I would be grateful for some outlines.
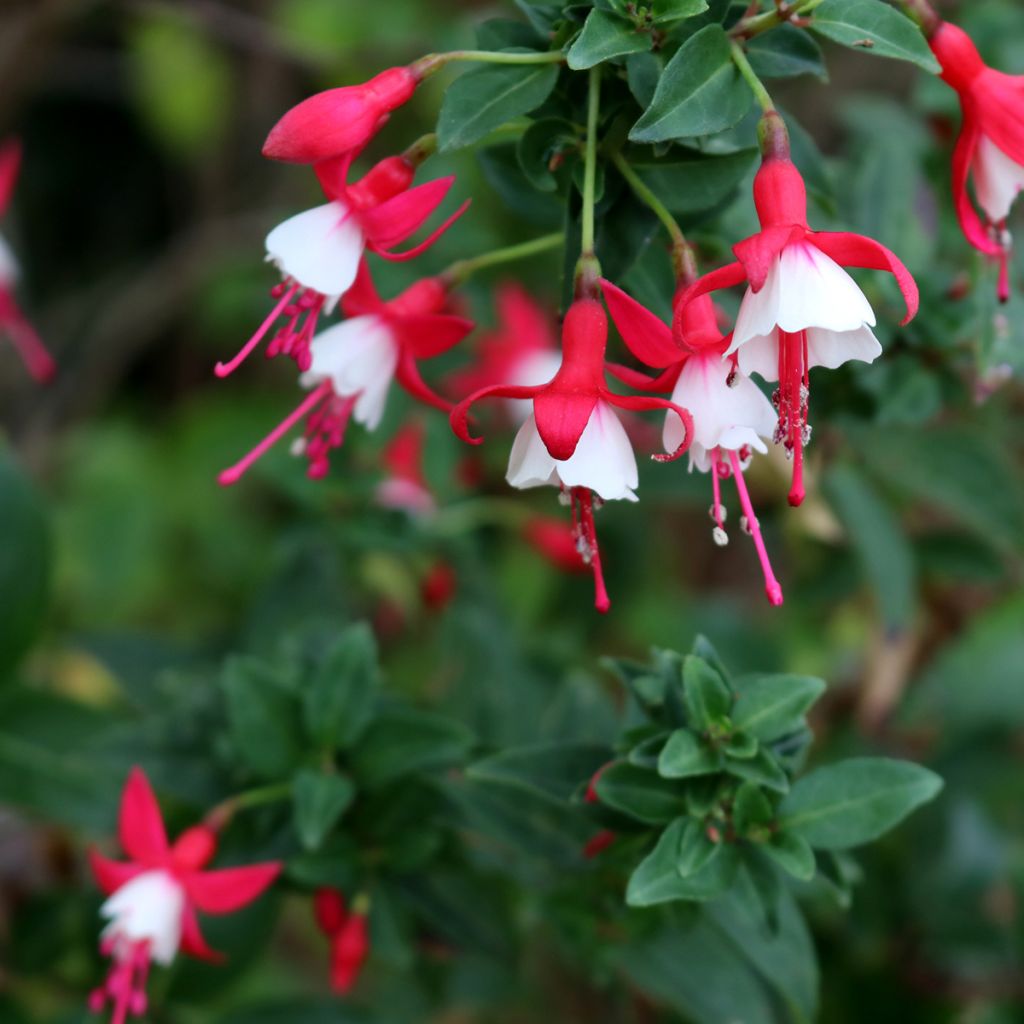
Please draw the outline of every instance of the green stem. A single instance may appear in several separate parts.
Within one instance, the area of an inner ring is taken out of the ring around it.
[[[505,52],[474,50],[459,50],[445,53],[429,54],[418,60],[411,66],[411,70],[420,79],[427,77],[453,62],[469,62],[505,65],[536,65],[565,62],[565,54],[559,50],[540,52]]]
[[[739,39],[749,39],[786,23],[791,23],[793,19],[803,17],[810,13],[825,0],[802,0],[804,1],[791,3],[787,9],[782,10],[778,9],[761,13],[744,18],[737,22],[729,32],[730,36]]]
[[[589,81],[589,93],[584,175],[581,248],[583,256],[593,256],[595,245],[595,209],[597,154],[597,136],[600,105],[601,71],[599,64],[590,70]]]
[[[942,19],[928,0],[898,0],[899,4],[911,19],[920,26],[925,35],[930,38],[942,23]]]
[[[216,831],[223,829],[238,811],[281,801],[291,798],[292,788],[290,783],[281,783],[246,791],[223,801],[206,814],[205,823]]]
[[[485,253],[453,263],[440,276],[450,288],[461,284],[478,271],[498,265],[528,258],[556,248],[564,243],[564,233],[558,232],[525,242]]]
[[[766,113],[774,112],[776,107],[766,88],[752,68],[742,47],[738,42],[732,41],[731,46],[732,58],[740,73],[749,86],[761,108]]]
[[[658,218],[669,234],[672,243],[673,261],[677,279],[689,282],[696,278],[696,267],[692,251],[678,223],[664,204],[635,171],[621,152],[616,152],[612,157],[613,162],[634,193]]]

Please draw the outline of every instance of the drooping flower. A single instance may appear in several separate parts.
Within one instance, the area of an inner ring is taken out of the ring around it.
[[[962,126],[953,157],[953,191],[957,213],[965,236],[974,247],[1000,263],[999,291],[1001,301],[1008,301],[1010,292],[1008,268],[1011,240],[1006,221],[1016,197],[1024,188],[1024,76],[1005,74],[983,63],[974,43],[961,28],[944,21],[931,36],[930,45],[942,67],[942,79],[957,92],[962,110]],[[968,192],[968,179],[973,179],[975,198],[984,216],[980,216]]]
[[[476,347],[474,364],[451,375],[450,384],[455,393],[463,395],[478,391],[489,386],[502,384],[528,386],[546,384],[556,375],[561,362],[556,337],[550,316],[520,285],[512,283],[501,286],[497,295],[499,325],[497,330],[480,338]],[[520,424],[530,413],[529,401],[510,399],[505,403],[512,418]]]
[[[136,767],[130,774],[122,795],[119,820],[119,840],[130,861],[112,861],[93,849],[89,855],[94,877],[108,898],[99,912],[108,921],[101,935],[100,950],[112,963],[105,983],[90,994],[90,1008],[95,1014],[110,1006],[113,1024],[122,1024],[129,1015],[143,1016],[147,1007],[146,984],[151,963],[168,966],[180,950],[193,957],[216,962],[223,957],[206,944],[199,927],[197,912],[227,915],[255,900],[278,876],[281,866],[278,862],[215,870],[205,869],[217,850],[217,833],[207,823],[188,829],[171,845],[168,840],[159,806],[144,773]]]
[[[754,182],[754,199],[762,231],[733,247],[738,261],[707,274],[683,292],[676,307],[677,322],[696,298],[716,290],[748,282],[727,355],[735,353],[740,371],[780,382],[773,401],[780,415],[775,438],[795,461],[789,503],[799,505],[803,499],[803,449],[811,437],[808,421],[810,389],[809,370],[816,366],[834,368],[852,359],[871,362],[882,352],[871,328],[877,323],[869,302],[843,267],[858,267],[888,271],[896,277],[907,307],[906,324],[916,313],[919,299],[917,286],[909,272],[892,252],[874,240],[857,234],[812,231],[807,224],[806,189],[801,175],[790,159],[787,133],[780,117],[774,113],[763,116],[764,159]]]
[[[605,383],[607,331],[607,319],[603,305],[593,297],[578,298],[566,313],[562,337],[562,361],[554,378],[545,385],[491,385],[472,394],[457,405],[450,416],[453,429],[462,440],[476,444],[483,440],[471,437],[468,427],[469,410],[476,402],[489,397],[532,400],[532,412],[520,427],[511,451],[506,480],[518,489],[549,485],[560,487],[565,502],[572,506],[574,527],[581,555],[592,569],[595,583],[595,605],[599,611],[608,612],[610,603],[604,582],[594,521],[595,499],[637,501],[638,468],[632,445],[614,409],[637,411],[674,408],[686,426],[685,439],[671,456],[655,456],[659,461],[678,457],[685,451],[693,431],[689,412],[670,401],[652,396],[631,396],[612,393]]]
[[[446,412],[452,407],[424,383],[416,361],[438,356],[458,343],[474,328],[472,321],[445,312],[449,299],[445,283],[437,278],[422,279],[390,301],[380,299],[364,261],[354,285],[345,295],[341,307],[348,318],[320,333],[311,343],[309,368],[300,378],[300,384],[310,392],[301,404],[243,459],[219,475],[221,485],[232,485],[271,447],[304,419],[303,436],[294,444],[293,451],[308,458],[310,478],[320,479],[328,472],[330,451],[342,445],[348,423],[353,418],[372,432],[379,426],[393,379],[415,399]]]
[[[267,259],[275,264],[284,279],[270,293],[278,301],[268,317],[233,359],[216,365],[215,372],[220,377],[228,376],[247,358],[282,317],[285,321],[272,336],[266,350],[268,357],[288,355],[305,371],[311,367],[311,345],[321,313],[329,314],[355,281],[366,249],[390,260],[409,260],[433,244],[469,206],[465,203],[421,244],[399,254],[393,248],[413,235],[441,204],[455,180],[452,176],[413,186],[416,164],[406,156],[393,156],[380,161],[358,183],[347,184],[350,156],[318,165],[317,172],[329,202],[289,218],[271,231],[266,240]]]
[[[321,930],[331,941],[330,981],[333,989],[340,994],[348,994],[356,984],[369,952],[368,918],[369,902],[365,895],[358,895],[353,901],[351,911],[346,908],[344,898],[341,893],[333,889],[321,888],[315,893],[314,906],[316,920]]]
[[[424,515],[436,510],[436,501],[428,486],[423,467],[425,432],[423,422],[414,419],[399,429],[385,448],[382,461],[389,474],[376,488],[376,502],[383,507],[403,510],[413,515]]]
[[[56,371],[56,364],[44,346],[36,331],[24,315],[16,301],[14,293],[20,274],[18,263],[7,242],[0,235],[0,330],[7,335],[18,352],[28,372],[38,381],[45,382],[51,379]],[[22,149],[18,140],[10,140],[0,147],[0,218],[5,214],[10,204],[20,171]]]
[[[713,501],[710,511],[715,542],[721,546],[728,543],[725,508],[721,496],[721,482],[731,477],[735,482],[743,514],[740,527],[753,538],[764,576],[767,596],[774,606],[783,603],[782,589],[774,574],[742,473],[755,452],[768,452],[763,439],[773,437],[778,417],[755,383],[736,365],[737,356],[726,356],[730,341],[722,335],[710,295],[701,295],[682,310],[672,329],[635,300],[606,280],[602,286],[611,316],[628,347],[644,364],[663,371],[654,381],[619,366],[612,371],[635,387],[672,391],[672,402],[688,409],[693,416],[692,443],[689,449],[689,468],[711,473]],[[667,412],[663,440],[666,451],[673,452],[684,439],[684,426],[674,411]]]
[[[398,67],[386,70],[365,83],[326,90],[306,99],[287,112],[272,129],[263,147],[263,155],[269,158],[287,162],[312,164],[358,152],[369,142],[384,125],[392,112],[409,101],[422,78],[414,68]]]

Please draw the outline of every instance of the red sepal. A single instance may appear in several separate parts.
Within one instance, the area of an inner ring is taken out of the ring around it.
[[[398,383],[413,397],[424,404],[438,409],[446,414],[452,412],[452,403],[433,391],[424,381],[412,353],[406,350],[402,350],[396,370],[395,377]]]
[[[341,300],[341,308],[346,317],[354,317],[379,312],[384,304],[376,288],[367,262],[364,256],[360,261],[355,280]]]
[[[421,184],[402,192],[386,201],[359,213],[360,224],[370,244],[376,249],[388,249],[404,241],[419,229],[443,201],[455,181],[454,175]]]
[[[247,866],[198,872],[182,876],[182,882],[189,897],[198,909],[211,914],[225,914],[237,910],[256,899],[279,875],[282,865],[275,862]]]
[[[426,359],[440,355],[449,350],[465,338],[476,327],[472,320],[448,314],[422,314],[397,317],[389,323],[403,348],[416,359]]]
[[[348,916],[342,894],[336,890],[324,886],[314,893],[314,911],[317,923],[322,932],[329,936],[334,934],[340,930]]]
[[[476,391],[455,405],[450,414],[450,423],[453,431],[460,439],[469,444],[480,445],[484,438],[474,438],[469,432],[468,423],[470,408],[478,402],[487,398],[531,399],[538,395],[543,387],[535,386],[492,385]]]
[[[534,416],[538,432],[551,457],[558,461],[565,461],[572,457],[600,398],[598,390],[562,391],[549,386],[534,397]]]
[[[0,149],[0,215],[5,213],[10,203],[19,174],[22,157],[22,147],[20,141],[15,138],[4,143]]]
[[[468,209],[472,201],[467,199],[460,207],[424,240],[412,248],[399,253],[378,248],[375,242],[370,244],[371,250],[382,258],[392,262],[406,262],[417,257],[435,244],[461,217]]]
[[[606,397],[610,403],[620,408],[636,412],[659,410],[666,410],[674,412],[680,417],[684,427],[684,440],[674,452],[651,456],[655,461],[664,462],[675,461],[687,451],[693,442],[694,423],[691,413],[683,407],[669,400],[650,396],[629,396],[610,393]]]
[[[610,315],[626,345],[635,357],[647,365],[656,368],[664,368],[680,361],[685,355],[673,338],[673,330],[645,307],[609,281],[602,279],[602,290]]]
[[[607,368],[611,374],[624,384],[637,390],[657,392],[669,392],[673,390],[685,361],[681,361],[664,370],[659,376],[653,377],[621,364],[609,363]]]
[[[132,859],[148,866],[163,861],[170,852],[163,820],[158,803],[146,776],[139,767],[134,767],[130,773],[122,795],[119,819],[119,838],[123,849]]]
[[[769,227],[734,246],[733,251],[745,270],[747,280],[755,293],[762,289],[775,261],[784,248],[792,242],[797,241],[807,233],[805,228],[798,225],[785,224]]]
[[[684,322],[684,312],[687,306],[700,296],[719,290],[736,286],[746,281],[746,271],[742,263],[734,262],[704,275],[680,293],[676,299],[674,317],[673,330],[677,335],[681,335]]]
[[[223,963],[226,959],[225,955],[211,948],[206,942],[201,932],[197,916],[193,907],[186,905],[182,917],[182,925],[181,948],[183,952],[195,958],[212,963]]]
[[[110,895],[147,869],[142,865],[117,861],[106,858],[95,849],[89,849],[88,856],[91,870],[98,886],[105,895]]]

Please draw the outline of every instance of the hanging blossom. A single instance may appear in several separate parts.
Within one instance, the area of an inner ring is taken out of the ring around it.
[[[14,291],[20,275],[18,263],[7,242],[0,235],[0,331],[5,332],[18,352],[28,371],[37,381],[44,382],[50,380],[56,371],[56,365],[35,330],[23,314],[14,297]],[[9,207],[19,175],[21,160],[21,144],[16,140],[10,140],[0,147],[0,218],[4,215]]]
[[[740,372],[780,381],[773,400],[779,415],[774,441],[782,444],[795,463],[789,501],[794,507],[804,501],[803,449],[809,442],[810,368],[817,366],[835,368],[850,360],[873,361],[882,351],[872,329],[877,322],[871,305],[844,267],[857,267],[887,271],[895,275],[908,309],[903,325],[915,316],[920,298],[913,277],[892,252],[874,240],[857,234],[813,231],[808,225],[806,187],[790,157],[788,135],[779,114],[772,112],[762,117],[763,162],[754,181],[754,199],[762,231],[733,247],[738,261],[709,273],[683,291],[676,306],[676,320],[680,323],[693,300],[715,290],[748,282],[727,354],[735,354]]]
[[[1007,302],[1010,294],[1009,261],[1012,241],[1006,222],[1015,199],[1024,188],[1024,76],[1006,74],[985,65],[974,43],[961,28],[944,21],[930,37],[931,48],[942,67],[942,79],[958,93],[963,116],[962,127],[953,157],[953,189],[956,208],[963,232],[972,246],[1000,263],[998,291],[1000,301]],[[968,193],[968,178],[973,179],[975,197],[984,217],[980,216]]]
[[[445,312],[449,299],[446,282],[437,277],[420,280],[394,299],[385,301],[379,296],[364,260],[354,283],[341,302],[347,319],[323,331],[311,342],[309,368],[300,377],[300,385],[310,392],[301,404],[245,457],[219,475],[221,485],[233,485],[271,447],[303,420],[303,434],[293,445],[292,452],[308,459],[308,476],[317,480],[328,473],[330,452],[342,445],[350,418],[373,432],[381,422],[392,381],[396,380],[414,399],[448,413],[452,405],[426,386],[416,362],[437,356],[459,343],[474,327],[470,320]]]
[[[489,385],[466,398],[450,413],[453,430],[464,441],[478,445],[482,439],[470,436],[468,424],[469,409],[483,398],[531,399],[532,411],[519,429],[511,453],[506,480],[519,489],[548,485],[560,487],[563,501],[572,507],[573,523],[581,556],[591,569],[595,580],[595,605],[600,612],[607,612],[611,605],[604,581],[594,520],[594,510],[605,500],[637,500],[638,469],[632,445],[614,408],[636,411],[673,408],[685,425],[683,441],[671,455],[653,457],[662,462],[682,456],[693,434],[690,412],[665,399],[648,396],[631,396],[612,393],[605,384],[607,331],[607,319],[603,305],[592,296],[579,297],[566,313],[562,336],[562,357],[560,367],[551,382],[543,385]]]
[[[456,393],[463,395],[494,385],[534,386],[549,383],[562,363],[550,316],[520,285],[509,283],[498,289],[497,300],[499,325],[497,330],[482,337],[477,345],[474,365],[451,375],[449,384]],[[529,401],[510,399],[506,403],[510,417],[520,424],[530,415]]]
[[[294,216],[272,230],[266,240],[267,259],[275,264],[284,279],[270,292],[276,303],[268,317],[233,359],[214,368],[218,377],[230,376],[283,318],[267,345],[266,356],[289,355],[304,372],[311,367],[311,346],[321,314],[329,314],[355,281],[365,250],[391,260],[409,260],[431,246],[467,210],[468,200],[422,243],[399,254],[393,248],[415,234],[444,200],[455,179],[451,176],[413,187],[418,157],[392,156],[379,162],[360,180],[350,185],[346,180],[354,153],[316,165],[317,174],[329,202]]]
[[[107,897],[99,912],[108,921],[101,935],[100,951],[112,961],[105,983],[90,994],[89,1009],[97,1014],[110,1005],[112,1024],[123,1024],[129,1015],[142,1017],[147,1011],[146,985],[151,964],[170,965],[179,950],[193,957],[215,962],[224,958],[204,942],[196,913],[223,914],[234,912],[256,899],[276,878],[282,866],[277,862],[206,871],[218,845],[215,827],[207,823],[186,830],[172,845],[168,841],[160,809],[146,776],[136,767],[130,774],[122,795],[119,820],[119,840],[130,861],[112,861],[93,849],[89,855],[96,882]]]
[[[368,919],[369,901],[365,895],[358,895],[353,901],[351,911],[346,907],[343,895],[335,889],[321,888],[315,893],[314,904],[315,915],[319,928],[331,942],[330,979],[332,988],[340,994],[348,994],[356,984],[369,953]]]
[[[737,365],[736,355],[726,355],[730,341],[722,335],[711,297],[703,294],[683,309],[675,323],[675,331],[635,300],[606,280],[602,287],[613,320],[629,350],[646,365],[664,371],[654,380],[624,367],[612,367],[614,374],[633,387],[672,391],[672,402],[689,410],[693,416],[692,443],[689,448],[689,469],[711,474],[713,503],[709,511],[714,524],[712,537],[720,547],[728,543],[726,508],[721,497],[721,481],[734,479],[742,511],[740,528],[752,537],[764,575],[767,597],[776,607],[783,603],[782,588],[775,577],[743,475],[755,452],[768,453],[764,440],[773,437],[779,417],[756,385]],[[674,411],[667,412],[662,439],[667,452],[675,451],[683,441],[686,428]]]
[[[421,420],[413,420],[401,427],[385,447],[382,460],[389,475],[376,487],[376,504],[386,508],[403,510],[414,516],[426,515],[436,510],[436,501],[426,479],[423,466],[425,438],[425,427]]]

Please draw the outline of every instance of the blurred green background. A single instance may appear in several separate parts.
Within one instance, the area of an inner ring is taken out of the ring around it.
[[[97,906],[83,870],[83,839],[109,831],[125,766],[144,755],[166,672],[202,674],[231,651],[273,652],[290,630],[329,630],[359,617],[375,623],[390,686],[466,722],[486,747],[531,741],[572,708],[576,736],[605,739],[616,689],[597,668],[601,655],[643,655],[650,645],[687,649],[695,632],[707,633],[732,667],[820,674],[831,686],[816,726],[823,757],[868,750],[922,759],[948,780],[942,799],[869,856],[849,915],[822,906],[812,913],[823,970],[822,1021],[1003,1023],[1024,1020],[1021,899],[1024,894],[1024,421],[1018,372],[1024,367],[1024,289],[999,310],[991,277],[960,238],[949,210],[946,164],[958,116],[952,94],[908,68],[830,49],[830,83],[797,78],[778,92],[814,140],[800,145],[820,224],[845,223],[896,248],[922,284],[923,313],[907,331],[881,333],[886,358],[815,379],[811,498],[798,512],[785,507],[788,465],[761,459],[750,480],[787,602],[780,612],[765,603],[752,550],[739,536],[723,551],[711,544],[706,483],[678,466],[642,466],[639,507],[607,507],[599,524],[614,612],[597,617],[587,576],[561,576],[519,538],[508,502],[558,516],[554,492],[510,495],[501,481],[511,437],[492,428],[483,486],[470,492],[458,482],[463,450],[440,414],[428,414],[428,475],[443,510],[424,524],[372,506],[382,447],[411,404],[396,390],[376,436],[353,428],[328,480],[313,484],[283,445],[230,492],[215,478],[298,402],[290,372],[255,359],[227,383],[213,378],[212,364],[235,351],[263,317],[274,275],[263,262],[262,237],[279,220],[318,201],[313,175],[259,158],[264,133],[287,107],[321,87],[364,80],[382,67],[473,41],[474,26],[489,16],[520,17],[511,1],[183,0],[6,0],[0,12],[0,125],[25,143],[23,174],[3,230],[24,264],[21,300],[62,367],[49,388],[33,387],[8,347],[0,353],[5,436],[0,492],[0,1020],[83,1021]],[[687,1020],[686,999],[661,996],[648,1015],[614,1017],[575,974],[570,981],[475,958],[427,1010],[408,1008],[394,991],[401,973],[376,989],[370,1020]],[[422,262],[379,268],[385,294],[454,259],[539,235],[559,222],[556,200],[509,183],[498,162],[463,153],[427,164],[426,175],[459,174],[449,206],[473,196],[472,210]],[[153,1020],[245,1023],[365,1020],[325,1000],[313,1011],[246,1011],[252,1000],[323,991],[321,957],[303,917],[257,953],[266,970],[199,985],[197,1004]],[[1024,11],[1014,2],[945,5],[974,31],[988,59],[1024,73]],[[746,180],[735,199],[683,219],[710,260],[748,231],[753,217]],[[431,81],[374,142],[374,155],[397,151],[432,126],[445,82]],[[641,251],[624,284],[654,302],[667,300],[664,252],[657,241]],[[509,270],[555,313],[561,260],[555,255]],[[442,610],[423,600],[423,580],[439,561],[454,566],[458,590]],[[481,323],[493,323],[494,274],[473,282],[466,299]],[[185,803],[200,801],[177,762],[153,780]],[[466,362],[474,340],[427,368],[433,381]],[[890,324],[898,301],[889,284],[864,278]],[[179,737],[200,758],[217,737]],[[124,726],[142,730],[125,746]]]

